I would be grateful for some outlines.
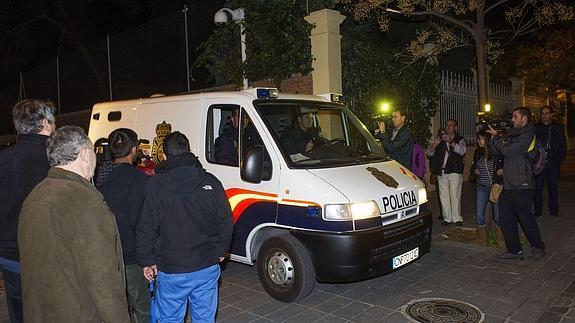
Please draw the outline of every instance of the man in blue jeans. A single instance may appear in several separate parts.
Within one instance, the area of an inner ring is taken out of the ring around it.
[[[533,173],[532,166],[525,155],[534,135],[534,125],[530,122],[531,114],[530,110],[524,107],[515,108],[512,115],[513,128],[508,137],[503,138],[490,126],[488,132],[492,134],[492,147],[504,157],[503,175],[504,179],[504,189],[499,198],[500,216],[499,222],[505,237],[507,252],[498,256],[502,259],[525,259],[519,237],[518,224],[520,223],[527,238],[531,244],[533,260],[541,260],[545,254],[545,246],[542,240],[536,219],[531,210],[531,203],[533,184]]]
[[[156,168],[157,175],[149,180],[143,212],[136,231],[136,247],[139,265],[143,267],[144,276],[151,281],[157,274],[157,290],[154,313],[158,322],[183,322],[188,301],[193,322],[214,322],[218,303],[218,280],[220,276],[219,262],[223,261],[231,241],[233,227],[232,212],[222,185],[217,178],[203,169],[196,156],[191,153],[188,139],[182,133],[174,132],[166,137],[164,141],[165,160]]]
[[[0,206],[0,267],[5,284],[9,316],[12,323],[22,322],[22,301],[19,251],[17,241],[17,235],[20,211],[25,198],[36,185],[46,177],[49,167],[45,144],[47,139],[55,129],[55,119],[51,106],[45,102],[38,100],[24,100],[15,105],[12,112],[14,125],[18,135],[18,143],[11,147],[0,152],[0,195],[2,199]]]

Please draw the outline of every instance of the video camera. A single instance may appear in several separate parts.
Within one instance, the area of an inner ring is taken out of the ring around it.
[[[392,119],[391,115],[383,114],[379,114],[375,115],[375,114],[371,116],[372,121],[371,124],[371,129],[375,130],[379,129],[379,125],[378,124],[379,122],[383,122],[386,124],[386,128],[392,125]]]
[[[446,134],[445,129],[441,128],[440,130],[439,128],[437,135],[440,140],[443,136],[444,135]]]
[[[511,119],[512,119],[512,114],[507,112],[502,114],[494,113],[478,113],[478,120],[476,124],[478,128],[478,131],[483,131],[488,130],[490,125],[496,131],[504,133],[511,129],[513,126]]]

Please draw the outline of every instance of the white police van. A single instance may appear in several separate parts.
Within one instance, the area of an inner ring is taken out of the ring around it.
[[[124,127],[134,129],[141,138],[149,140],[148,150],[156,163],[161,160],[162,139],[172,131],[180,131],[189,138],[193,153],[198,156],[205,169],[217,176],[224,185],[232,209],[235,226],[230,253],[231,260],[250,265],[257,265],[260,281],[267,292],[276,299],[288,302],[307,296],[316,282],[349,282],[362,280],[393,271],[419,258],[430,249],[432,220],[423,183],[407,169],[388,157],[359,119],[332,94],[323,96],[280,94],[276,89],[256,88],[239,92],[213,92],[149,98],[96,104],[92,109],[89,136],[93,142],[106,137],[114,129]],[[231,129],[238,132],[234,148],[240,162],[220,161],[216,153],[216,140],[238,111],[242,126]],[[307,146],[312,150],[292,151],[294,136],[287,138],[287,133],[296,131],[303,115],[316,135]]]

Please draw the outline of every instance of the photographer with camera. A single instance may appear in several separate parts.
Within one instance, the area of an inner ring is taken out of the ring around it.
[[[524,232],[532,247],[532,259],[541,260],[545,254],[545,246],[541,238],[536,218],[531,212],[531,201],[533,185],[533,172],[531,164],[525,155],[531,143],[534,133],[534,125],[530,122],[531,114],[530,110],[524,107],[519,107],[513,110],[512,119],[513,128],[510,132],[508,137],[503,138],[492,126],[486,131],[492,135],[491,146],[504,157],[504,189],[499,198],[500,215],[499,220],[506,241],[507,252],[499,255],[499,259],[524,259],[521,243],[519,237],[518,222],[520,222]]]
[[[463,226],[463,219],[461,215],[461,205],[460,201],[463,178],[464,164],[464,156],[466,152],[466,143],[463,137],[456,133],[458,124],[455,119],[447,119],[445,131],[441,131],[434,140],[427,153],[430,158],[430,169],[431,173],[437,176],[438,187],[443,217],[442,225],[446,226],[454,223],[458,226]]]
[[[565,158],[566,146],[565,130],[563,125],[552,120],[553,116],[553,109],[547,105],[540,108],[541,121],[535,125],[535,134],[539,141],[544,144],[547,155],[547,160],[543,171],[535,179],[535,189],[534,204],[536,217],[542,216],[543,206],[543,193],[545,182],[547,183],[548,191],[548,209],[551,216],[559,216],[558,193],[558,186],[561,164]]]
[[[386,126],[383,120],[378,121],[378,130],[377,128],[375,138],[381,140],[384,149],[388,156],[410,170],[412,169],[413,144],[413,140],[410,128],[406,124],[406,114],[401,110],[397,109],[392,112],[392,117],[393,131],[386,131]]]

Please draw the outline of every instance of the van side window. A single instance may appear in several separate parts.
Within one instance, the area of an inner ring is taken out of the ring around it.
[[[122,115],[121,111],[112,111],[110,112],[109,112],[107,117],[108,119],[108,121],[120,121],[122,116]]]
[[[238,152],[239,144],[239,129],[238,129],[240,109],[240,105],[214,105],[209,108],[207,124],[206,145],[206,158],[209,162],[237,167],[239,164]]]
[[[262,180],[266,181],[271,179],[272,169],[270,157],[260,135],[257,130],[246,111],[242,107],[241,114],[242,126],[240,130],[240,148],[242,159],[248,149],[253,146],[261,146],[264,150],[264,156],[263,171]]]

